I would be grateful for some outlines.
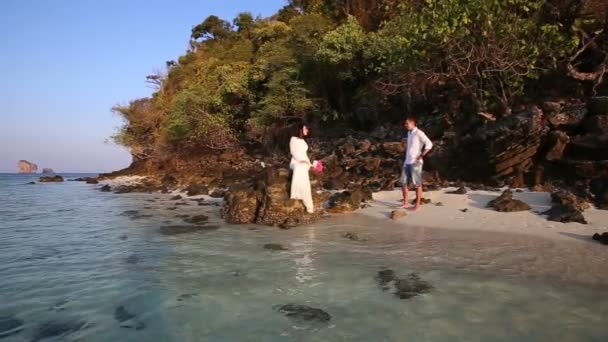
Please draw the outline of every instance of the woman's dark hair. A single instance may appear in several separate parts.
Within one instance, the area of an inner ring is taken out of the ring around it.
[[[302,139],[306,138],[305,137],[303,132],[305,126],[306,127],[308,128],[308,125],[304,122],[299,122],[293,125],[292,134],[293,137],[297,137]]]

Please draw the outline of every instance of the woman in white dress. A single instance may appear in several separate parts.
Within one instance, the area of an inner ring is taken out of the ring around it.
[[[314,209],[309,175],[309,171],[312,165],[307,154],[308,146],[304,138],[307,136],[309,131],[305,124],[299,124],[296,132],[292,136],[289,144],[291,156],[290,169],[293,171],[291,185],[291,199],[297,199],[302,200],[308,213],[313,213]]]

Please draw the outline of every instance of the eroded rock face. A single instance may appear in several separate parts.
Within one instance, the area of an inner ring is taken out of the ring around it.
[[[508,212],[525,211],[531,209],[529,205],[519,200],[513,198],[513,193],[507,189],[497,198],[493,200],[488,203],[488,208],[493,208],[497,211],[502,212]]]
[[[38,170],[38,166],[34,163],[30,162],[26,160],[19,160],[17,164],[18,173],[36,173]]]
[[[274,226],[286,224],[290,226],[305,224],[313,222],[319,218],[323,210],[323,204],[327,198],[327,194],[317,192],[313,185],[313,201],[316,211],[312,214],[307,213],[302,201],[290,199],[290,174],[288,169],[267,169],[247,183],[233,185],[226,194],[223,212],[224,219],[228,222],[237,224],[248,223],[256,223]]]

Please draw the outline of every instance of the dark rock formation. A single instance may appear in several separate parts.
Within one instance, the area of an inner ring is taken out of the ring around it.
[[[56,175],[54,176],[44,176],[39,178],[39,182],[62,182],[64,181],[63,177],[59,176],[60,175]]]
[[[185,219],[184,221],[188,223],[199,225],[201,225],[205,224],[209,221],[209,217],[205,215],[197,215]]]
[[[226,191],[219,189],[214,189],[209,195],[210,197],[215,198],[223,198],[225,196],[226,192]]]
[[[590,208],[590,204],[585,200],[576,196],[576,195],[569,191],[563,190],[557,190],[551,194],[552,203],[556,203],[560,205],[567,206],[571,206],[578,210],[582,212],[587,209]]]
[[[488,203],[488,208],[493,208],[497,211],[502,212],[508,212],[525,211],[531,209],[529,205],[517,199],[513,199],[513,195],[511,191],[507,189],[497,198],[493,200]]]
[[[187,196],[191,196],[206,195],[210,192],[207,186],[199,184],[191,184],[185,189]]]
[[[547,150],[545,155],[545,159],[549,161],[554,161],[562,159],[565,150],[567,146],[570,141],[570,137],[566,133],[559,131],[553,131],[548,134],[547,138],[546,147]]]
[[[565,223],[572,222],[577,222],[583,224],[587,224],[582,212],[571,205],[567,205],[555,204],[548,210],[542,213],[542,215],[548,215],[547,220],[552,221]]]
[[[34,163],[30,162],[26,160],[19,160],[17,164],[18,173],[36,173],[38,170],[38,166]]]
[[[89,177],[86,177],[85,181],[87,185],[88,184],[97,184],[100,182],[96,179],[98,178]]]
[[[601,233],[603,234],[596,233],[592,236],[593,240],[595,240],[601,243],[601,244],[608,245],[608,232]]]
[[[288,317],[300,320],[308,321],[325,322],[329,322],[331,319],[331,315],[323,310],[304,305],[294,304],[290,303],[290,304],[283,305],[278,308],[278,311],[285,314]]]
[[[313,182],[313,200],[316,211],[312,214],[307,213],[303,204],[300,200],[292,200],[289,194],[290,188],[289,171],[285,169],[269,169],[254,177],[246,183],[237,183],[232,186],[225,197],[223,216],[227,222],[236,224],[255,223],[274,226],[284,224],[288,219],[291,226],[310,223],[318,219],[322,213],[323,204],[327,198],[326,194],[317,192]]]
[[[393,220],[397,220],[406,216],[407,216],[407,212],[404,210],[392,210],[390,214],[390,218]]]
[[[268,243],[263,245],[263,248],[268,250],[275,251],[284,251],[289,250],[280,244],[272,243]]]
[[[8,337],[17,334],[22,331],[24,323],[22,320],[15,317],[7,316],[0,316],[0,339]]]
[[[371,199],[371,191],[364,188],[359,187],[354,189],[341,192],[335,194],[330,197],[328,203],[329,207],[328,207],[327,211],[331,213],[344,213],[351,212],[357,210],[361,208],[361,204],[366,201]]]
[[[100,191],[105,192],[111,192],[112,190],[111,186],[107,184],[103,185],[100,189]]]
[[[378,272],[377,276],[375,278],[382,290],[387,292],[393,285],[394,291],[394,295],[400,299],[408,299],[429,292],[433,289],[433,286],[420,278],[417,274],[413,273],[408,274],[406,278],[399,278],[392,269],[386,269]]]

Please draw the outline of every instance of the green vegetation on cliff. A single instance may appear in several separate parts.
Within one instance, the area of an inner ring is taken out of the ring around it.
[[[607,8],[603,1],[561,0],[292,0],[271,18],[255,18],[249,13],[240,13],[231,23],[213,15],[193,27],[188,51],[176,60],[166,62],[166,72],[146,77],[157,89],[150,98],[137,99],[125,106],[115,106],[114,111],[124,117],[125,125],[114,137],[115,141],[130,148],[136,158],[158,157],[166,153],[196,149],[224,149],[239,146],[268,146],[273,144],[277,132],[295,119],[304,118],[323,127],[369,128],[401,118],[405,111],[425,111],[457,105],[460,112],[490,112],[496,116],[507,114],[512,106],[523,103],[531,98],[565,94],[575,84],[581,94],[606,92],[602,77],[608,63]]]

